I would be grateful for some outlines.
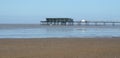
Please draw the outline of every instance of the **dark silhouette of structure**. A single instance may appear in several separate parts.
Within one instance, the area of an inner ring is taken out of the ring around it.
[[[46,21],[41,21],[42,24],[52,25],[50,24],[55,25],[72,25],[74,21],[72,20],[74,19],[68,18],[46,18]]]

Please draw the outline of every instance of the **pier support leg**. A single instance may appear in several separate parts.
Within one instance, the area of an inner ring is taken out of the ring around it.
[[[97,24],[99,23],[95,22],[95,26],[99,25]]]
[[[104,21],[103,25],[105,26],[106,24]]]
[[[115,23],[113,21],[112,26],[115,26]]]
[[[84,24],[87,26],[89,26],[89,23],[87,22]]]
[[[79,23],[78,21],[77,25],[81,25],[80,21]]]

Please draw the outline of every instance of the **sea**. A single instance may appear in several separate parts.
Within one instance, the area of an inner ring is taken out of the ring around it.
[[[71,37],[76,38],[86,38],[101,37],[120,37],[120,25],[113,26],[111,25],[107,25],[103,26],[105,25],[100,25],[96,26],[92,25],[87,26],[85,25],[48,25],[32,24],[0,24],[0,38],[73,38]]]

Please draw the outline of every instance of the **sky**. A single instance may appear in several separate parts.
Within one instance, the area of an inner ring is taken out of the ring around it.
[[[39,23],[39,21],[44,20],[46,19],[44,18],[72,18],[77,21],[79,21],[83,19],[92,21],[96,20],[94,21],[120,21],[120,0],[0,0],[0,23]]]

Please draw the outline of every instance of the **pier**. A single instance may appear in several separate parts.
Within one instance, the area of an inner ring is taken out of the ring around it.
[[[116,21],[89,21],[85,20],[75,21],[73,19],[69,18],[46,18],[46,21],[41,21],[39,22],[43,25],[83,25],[87,26],[92,25],[99,26],[100,25],[104,26],[110,24],[108,25],[115,26],[119,24],[120,26],[120,22]]]
[[[101,25],[105,26],[106,25],[110,25],[114,26],[119,24],[120,26],[120,22],[112,21],[74,21],[73,25],[74,24],[81,25],[87,25],[85,26],[93,25],[97,26]]]
[[[46,18],[46,21],[41,21],[41,24],[52,25],[73,25],[74,22],[73,19],[69,18]]]

